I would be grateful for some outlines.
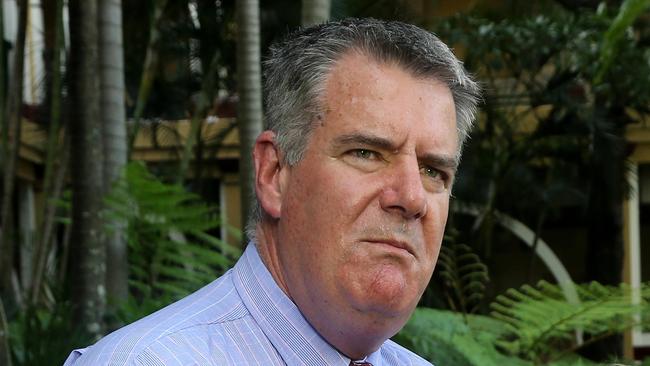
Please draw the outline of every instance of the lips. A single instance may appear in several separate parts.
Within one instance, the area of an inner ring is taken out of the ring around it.
[[[413,256],[415,256],[415,252],[412,247],[408,242],[398,240],[390,239],[376,238],[372,238],[374,239],[369,239],[363,240],[372,244],[381,244],[386,245],[402,250],[406,251]]]

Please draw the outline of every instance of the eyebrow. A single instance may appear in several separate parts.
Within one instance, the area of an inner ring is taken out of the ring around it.
[[[373,147],[379,149],[393,151],[397,150],[397,146],[388,139],[370,134],[360,133],[354,133],[350,134],[344,134],[334,139],[334,145],[337,147],[344,147],[350,145],[359,144]],[[459,164],[459,160],[457,156],[452,156],[437,154],[426,154],[418,158],[421,160],[433,166],[449,169],[455,172]]]
[[[428,164],[439,168],[448,169],[455,173],[458,167],[459,163],[459,159],[455,156],[450,156],[435,154],[425,154],[420,160],[424,161]]]
[[[354,133],[352,134],[347,134],[339,136],[334,140],[334,145],[337,147],[343,147],[349,145],[358,144],[370,146],[385,150],[396,150],[396,146],[389,140],[381,137],[368,134],[358,133]]]

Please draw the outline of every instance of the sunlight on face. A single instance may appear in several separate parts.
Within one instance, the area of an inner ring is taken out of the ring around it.
[[[284,289],[316,329],[331,343],[341,349],[355,346],[350,343],[349,324],[355,324],[362,334],[375,334],[383,341],[401,328],[415,307],[431,276],[437,259],[447,217],[450,186],[456,169],[457,137],[454,103],[449,89],[441,83],[428,79],[416,79],[396,66],[377,63],[358,53],[350,53],[338,62],[327,81],[325,96],[325,114],[313,132],[303,160],[288,169],[283,185],[277,235],[277,268],[273,269]]]

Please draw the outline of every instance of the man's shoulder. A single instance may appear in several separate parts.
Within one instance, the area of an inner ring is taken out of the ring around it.
[[[192,294],[168,306],[110,334],[88,348],[73,351],[64,366],[109,365],[121,366],[134,365],[164,365],[173,364],[161,354],[159,344],[164,344],[166,348],[177,346],[178,350],[169,349],[170,356],[179,353],[201,353],[200,344],[207,342],[207,337],[212,337],[211,343],[218,334],[210,334],[221,325],[247,316],[248,312],[239,297],[233,284],[230,272]],[[197,348],[192,350],[191,344],[198,344]],[[167,338],[173,338],[174,342],[169,342]],[[186,338],[188,342],[178,342]]]
[[[413,352],[391,340],[388,340],[382,345],[381,350],[382,358],[386,361],[388,365],[402,365],[425,366],[432,366],[431,363]]]

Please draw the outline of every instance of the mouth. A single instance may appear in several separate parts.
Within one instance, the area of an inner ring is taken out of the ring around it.
[[[379,239],[367,239],[363,241],[376,245],[381,245],[386,246],[388,250],[394,251],[398,251],[404,255],[404,251],[414,257],[416,257],[415,252],[410,244],[404,241],[397,240],[391,239],[386,239],[383,238]]]

